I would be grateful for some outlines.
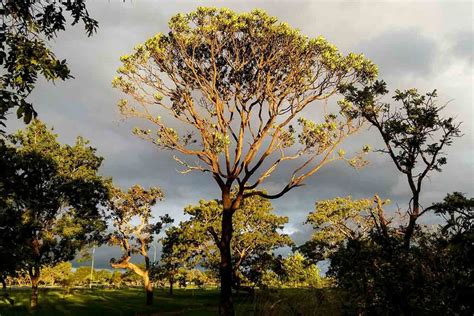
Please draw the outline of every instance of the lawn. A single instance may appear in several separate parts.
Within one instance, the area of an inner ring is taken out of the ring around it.
[[[177,289],[173,296],[169,296],[165,290],[159,289],[155,290],[155,300],[153,306],[144,306],[144,292],[140,289],[129,288],[116,290],[108,289],[77,289],[71,294],[66,294],[62,289],[40,289],[40,306],[34,314],[39,316],[70,315],[104,316],[109,315],[134,316],[197,315],[216,315],[219,296],[218,290],[214,289],[207,290]],[[325,290],[286,289],[288,290],[274,290],[258,292],[254,295],[242,294],[235,296],[236,315],[338,315],[336,296],[331,291]],[[12,307],[3,302],[0,303],[0,316],[32,315],[28,308],[30,290],[26,289],[12,289],[10,293],[16,304]]]

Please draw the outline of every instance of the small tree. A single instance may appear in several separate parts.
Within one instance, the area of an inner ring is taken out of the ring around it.
[[[153,286],[150,280],[150,274],[151,263],[148,254],[149,248],[156,234],[159,234],[164,225],[172,222],[171,218],[167,215],[160,217],[160,221],[153,223],[149,222],[153,217],[151,211],[156,202],[163,198],[163,194],[160,189],[154,187],[146,190],[138,185],[135,185],[125,192],[115,188],[109,206],[113,223],[115,230],[110,236],[109,240],[111,245],[119,245],[122,250],[122,256],[119,260],[111,259],[111,267],[119,269],[129,269],[138,275],[142,278],[146,293],[146,304],[150,306],[153,302]],[[140,254],[144,260],[144,268],[131,262],[133,254]],[[135,220],[139,221],[135,224]]]
[[[359,89],[351,85],[342,87],[341,91],[345,94],[346,98],[343,103],[346,107],[350,108],[354,115],[360,115],[376,128],[385,144],[385,148],[379,151],[388,154],[398,171],[405,175],[411,192],[408,213],[409,220],[404,229],[404,246],[408,248],[415,229],[418,218],[426,212],[434,209],[430,207],[423,209],[420,200],[424,181],[432,171],[441,171],[441,168],[447,161],[444,149],[452,144],[454,139],[461,136],[459,125],[452,117],[443,118],[440,113],[444,107],[437,104],[437,93],[435,89],[432,93],[420,94],[415,88],[404,91],[396,90],[393,99],[401,104],[397,106],[381,102],[380,97],[388,93],[385,83],[376,81],[372,86],[368,86],[363,89]]]
[[[283,280],[283,284],[286,284],[292,287],[319,287],[322,283],[322,281],[319,268],[314,264],[306,262],[306,260],[302,254],[298,251],[289,255],[282,260],[282,265],[284,273]]]
[[[367,237],[375,225],[374,219],[378,217],[378,211],[383,210],[376,207],[373,200],[367,199],[361,199],[355,200],[350,197],[339,197],[334,199],[319,201],[316,203],[314,212],[310,212],[305,223],[312,225],[314,230],[311,239],[298,248],[307,257],[316,262],[328,259],[332,254],[338,250],[341,245],[349,239],[357,239],[363,237]],[[388,201],[381,201],[376,195],[375,200],[380,202],[381,206]]]
[[[1,212],[0,227],[3,221],[15,220],[14,229],[4,230],[0,240],[1,248],[10,249],[10,240],[20,243],[21,247],[12,251],[22,269],[28,271],[32,284],[31,307],[35,308],[38,303],[38,285],[42,266],[72,260],[80,249],[93,241],[101,241],[101,233],[105,228],[105,222],[99,206],[105,204],[108,193],[106,181],[97,173],[103,158],[96,156],[95,149],[89,146],[87,141],[79,136],[73,146],[63,145],[57,142],[57,136],[42,123],[36,119],[23,131],[19,131],[12,136],[2,157],[2,164],[12,171],[10,176],[0,179],[2,198],[8,199]]]
[[[231,242],[233,229],[232,218],[244,199],[251,196],[278,198],[298,186],[328,163],[337,159],[344,159],[355,165],[361,165],[360,157],[348,160],[343,153],[334,154],[338,146],[346,137],[359,129],[361,122],[343,110],[339,117],[333,114],[322,115],[318,123],[301,117],[303,109],[316,109],[318,102],[322,105],[344,84],[365,84],[376,76],[377,68],[361,55],[351,54],[344,56],[323,38],[309,39],[293,28],[260,10],[239,14],[226,9],[200,8],[188,14],[178,14],[170,20],[168,34],[158,34],[137,47],[132,54],[120,57],[123,64],[112,84],[136,100],[136,105],[123,100],[118,104],[124,117],[137,117],[147,120],[155,129],[137,128],[135,133],[162,148],[176,151],[183,156],[175,158],[186,168],[183,172],[198,171],[209,173],[216,182],[221,192],[222,208],[222,229],[219,237],[221,292],[220,313],[233,316],[232,291],[232,265]],[[259,189],[261,184],[284,164],[300,159],[300,164],[293,169],[287,182],[278,191],[268,194]],[[171,117],[182,124],[180,132],[167,121]],[[234,185],[238,185],[235,194],[230,193]],[[157,109],[165,112],[163,121]],[[296,134],[301,146],[296,149]]]
[[[288,221],[288,217],[278,216],[273,213],[273,208],[269,200],[258,196],[253,196],[244,200],[240,208],[233,217],[233,237],[231,245],[232,261],[233,286],[239,289],[241,281],[241,274],[246,275],[250,274],[249,269],[255,269],[258,265],[254,263],[261,257],[272,254],[275,249],[293,244],[289,236],[280,232]],[[185,239],[195,241],[189,244],[193,249],[198,262],[205,267],[218,271],[220,260],[219,252],[217,244],[221,233],[222,202],[217,200],[206,201],[201,200],[197,206],[189,206],[185,208],[185,214],[191,216],[189,220],[180,223],[179,227]]]
[[[120,287],[122,283],[122,273],[119,271],[114,271],[110,279],[110,284],[115,288],[120,288]]]
[[[193,265],[192,260],[195,257],[198,244],[198,240],[191,236],[185,234],[181,228],[175,227],[171,227],[166,230],[166,234],[162,241],[162,254],[160,264],[155,267],[154,271],[157,278],[166,279],[169,284],[169,295],[173,296],[173,287],[176,280],[176,276],[181,268],[185,267],[189,267]]]
[[[42,275],[40,281],[44,283],[52,286],[57,284],[64,285],[71,279],[73,273],[72,270],[72,264],[69,262],[62,262],[54,266],[49,266],[43,267]]]

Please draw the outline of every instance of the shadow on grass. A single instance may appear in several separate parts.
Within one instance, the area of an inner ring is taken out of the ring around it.
[[[195,316],[216,315],[218,311],[219,294],[218,289],[176,289],[174,296],[168,296],[166,289],[155,289],[154,306],[145,306],[145,294],[141,288],[105,289],[75,289],[69,294],[60,289],[41,289],[39,299],[40,306],[34,313],[29,310],[29,300],[30,290],[24,288],[11,290],[11,296],[15,301],[15,306],[12,307],[0,302],[0,316],[18,316],[27,315],[44,316],[67,315],[104,316],[108,315],[131,316],[161,316],[184,315]],[[237,315],[260,315],[271,316],[304,315],[339,315],[338,307],[340,303],[335,292],[329,289],[279,289],[273,290],[257,291],[251,295],[243,293],[235,296],[235,307]]]

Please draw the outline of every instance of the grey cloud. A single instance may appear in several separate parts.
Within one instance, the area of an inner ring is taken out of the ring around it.
[[[381,76],[400,76],[415,75],[426,76],[430,74],[433,68],[438,52],[438,47],[436,41],[422,34],[419,30],[413,29],[405,29],[403,30],[396,30],[388,31],[366,41],[362,41],[359,46],[359,50],[364,52],[365,55],[379,66]]]
[[[472,71],[473,58],[474,50],[474,32],[472,29],[469,31],[462,31],[455,34],[451,36],[452,44],[449,51],[454,57],[462,60],[466,62],[468,67]]]

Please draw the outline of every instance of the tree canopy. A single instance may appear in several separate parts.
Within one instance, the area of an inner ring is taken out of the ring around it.
[[[103,160],[96,155],[96,151],[85,139],[78,137],[74,145],[62,145],[57,140],[57,136],[40,121],[34,120],[26,129],[11,136],[9,143],[3,144],[1,162],[6,174],[0,180],[2,199],[0,223],[1,245],[2,251],[9,251],[19,266],[29,272],[34,288],[32,302],[32,308],[37,304],[37,285],[42,265],[52,265],[64,261],[72,260],[78,251],[90,242],[101,240],[101,233],[106,227],[100,208],[106,201],[108,196],[107,181],[97,173]],[[17,249],[15,240],[22,245]]]

